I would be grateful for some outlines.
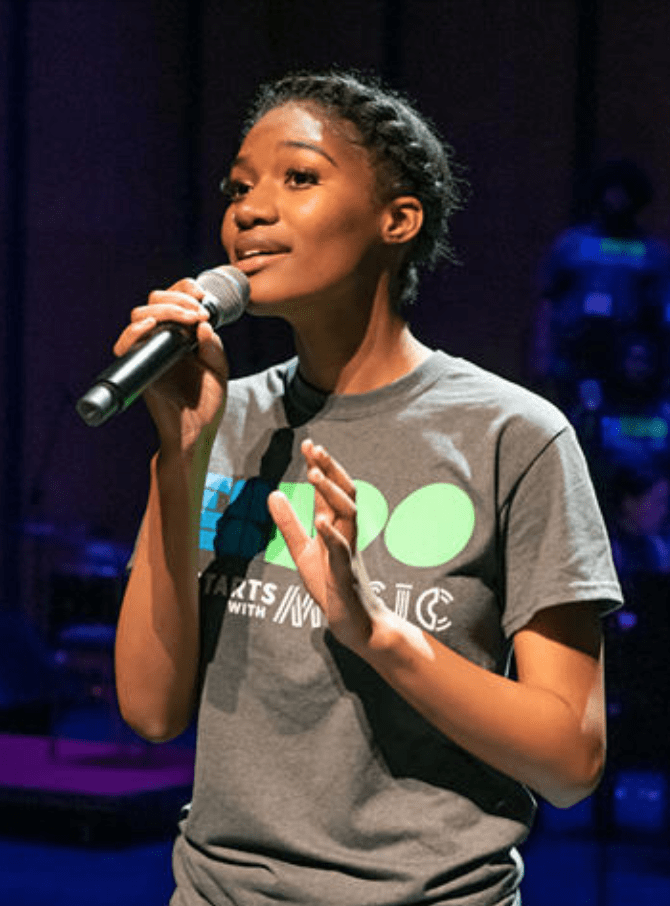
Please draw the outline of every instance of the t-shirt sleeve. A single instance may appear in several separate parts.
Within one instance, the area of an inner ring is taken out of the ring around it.
[[[524,472],[509,495],[503,509],[504,570],[506,590],[502,624],[509,638],[542,609],[565,603],[583,601],[597,602],[602,616],[610,612],[621,603],[622,597],[613,562],[607,533],[585,460],[572,427],[566,426],[542,450]]]

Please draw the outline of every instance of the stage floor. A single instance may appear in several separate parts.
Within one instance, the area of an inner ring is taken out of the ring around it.
[[[91,841],[98,836],[104,839],[174,835],[181,808],[190,799],[193,775],[193,750],[187,747],[133,743],[116,743],[6,734],[0,734],[0,813],[5,827],[13,827],[20,835],[74,838]]]

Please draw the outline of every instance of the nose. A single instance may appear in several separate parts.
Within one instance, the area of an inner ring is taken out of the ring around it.
[[[233,205],[233,220],[239,229],[249,229],[259,224],[274,223],[277,219],[277,209],[275,199],[270,185],[263,180],[248,189],[245,195]]]

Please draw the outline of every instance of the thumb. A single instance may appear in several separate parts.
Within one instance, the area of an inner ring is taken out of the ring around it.
[[[268,508],[273,519],[285,540],[289,551],[295,563],[310,540],[309,536],[300,522],[294,510],[285,494],[279,491],[273,491],[268,498]]]
[[[212,328],[210,322],[201,322],[198,326],[197,331],[197,335],[199,343],[198,351],[198,355],[202,363],[205,365],[225,381],[228,376],[228,365],[221,339]]]

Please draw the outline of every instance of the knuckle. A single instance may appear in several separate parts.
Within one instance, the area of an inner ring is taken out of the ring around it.
[[[131,344],[129,337],[129,330],[125,330],[117,339],[113,346],[113,352],[117,357],[123,354]]]
[[[170,287],[170,291],[185,294],[193,297],[199,299],[204,296],[204,292],[194,279],[190,278],[183,278]]]

